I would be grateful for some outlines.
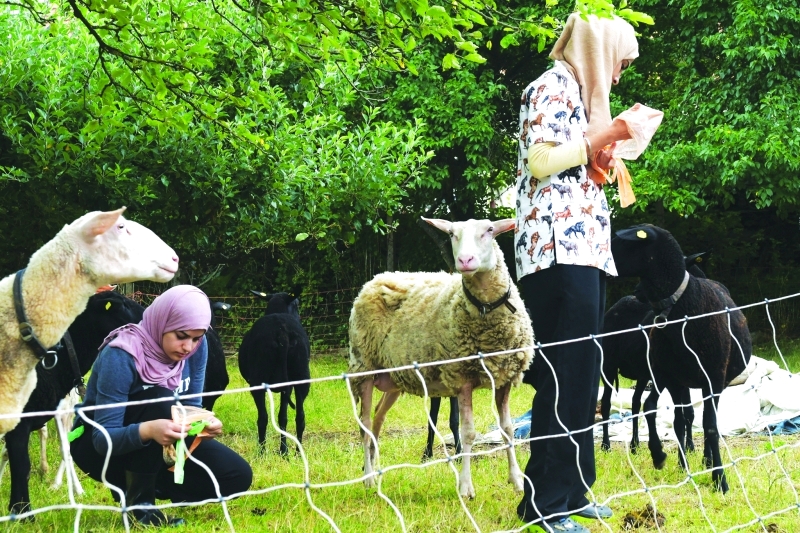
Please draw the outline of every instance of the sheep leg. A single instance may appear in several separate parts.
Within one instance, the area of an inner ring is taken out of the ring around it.
[[[423,461],[432,458],[433,453],[432,449],[435,436],[434,427],[436,426],[438,419],[438,415],[441,403],[441,397],[430,397],[430,409],[429,414],[430,420],[433,425],[428,425],[428,432],[425,450],[424,450],[422,458]],[[453,432],[454,439],[458,440],[457,433]],[[451,403],[451,421],[452,419],[452,401]]]
[[[280,403],[278,415],[278,426],[282,432],[286,432],[288,421],[288,407],[292,390],[290,386],[287,390],[281,391],[280,396]],[[284,457],[288,457],[288,448],[286,436],[282,433],[280,435],[279,454]]]
[[[8,454],[4,439],[0,444],[3,450],[0,450],[0,482],[1,484],[6,464],[8,463]]]
[[[398,389],[384,392],[376,407],[376,411],[373,417],[372,428],[373,433],[376,439],[378,438],[387,413],[400,396],[402,392]]]
[[[670,387],[669,391],[673,399],[674,407],[674,414],[673,429],[675,433],[678,444],[678,455],[681,466],[687,471],[689,470],[688,464],[684,448],[686,423],[685,425],[684,410],[682,406],[684,400],[683,387]]]
[[[640,379],[637,382],[632,399],[632,439],[630,445],[631,453],[636,453],[640,444],[638,432],[639,427],[639,418],[637,415],[640,413],[642,404],[641,399],[647,385],[648,381],[647,379]]]
[[[375,487],[375,480],[372,475],[374,471],[373,463],[374,453],[372,446],[372,437],[370,434],[372,430],[371,410],[372,406],[373,379],[370,375],[360,385],[361,410],[360,414],[362,443],[364,452],[364,474],[366,477],[364,481],[365,487],[370,488]]]
[[[694,452],[695,448],[693,440],[693,424],[695,416],[693,407],[691,404],[691,400],[690,389],[687,387],[683,389],[683,399],[681,403],[685,404],[684,411],[684,416],[686,431],[686,435],[684,449],[687,452]]]
[[[612,394],[612,387],[606,383],[603,389],[603,395],[601,399],[601,415],[603,422],[603,435],[601,445],[601,449],[605,451],[610,450],[609,425],[611,400]]]
[[[40,447],[40,457],[39,472],[43,477],[47,474],[49,470],[49,466],[47,458],[46,450],[46,446],[48,437],[48,432],[46,424],[38,430],[39,435]]]
[[[268,416],[265,403],[266,399],[266,392],[263,388],[250,391],[255,403],[257,411],[257,419],[258,441],[262,450],[265,444],[266,429],[268,421]]]
[[[646,413],[645,417],[647,422],[649,434],[648,445],[655,468],[660,470],[664,467],[666,460],[666,455],[663,450],[663,446],[658,434],[656,424],[656,415],[657,405],[660,394],[655,386],[645,401],[644,408]]]
[[[459,479],[459,494],[463,497],[474,499],[475,493],[472,481],[471,474],[470,456],[473,442],[474,442],[476,435],[474,427],[472,399],[473,385],[469,381],[463,385],[458,394],[458,400],[461,419],[461,436],[463,448],[462,467]]]
[[[703,394],[705,398],[704,404],[703,423],[705,445],[712,462],[712,480],[715,488],[725,494],[729,489],[724,471],[722,467],[721,457],[719,449],[719,435],[717,426],[716,409],[718,405],[718,396],[704,389]]]
[[[449,427],[454,437],[454,442],[456,454],[460,454],[462,451],[462,445],[459,432],[459,410],[457,397],[452,396],[449,398],[450,404],[450,408]]]
[[[31,470],[31,460],[29,454],[29,446],[31,430],[27,424],[22,423],[5,435],[6,445],[8,454],[11,480],[9,508],[10,514],[20,514],[31,510],[29,488],[29,478]],[[28,517],[23,521],[34,521],[33,517]]]
[[[295,419],[297,439],[301,444],[305,428],[305,419],[304,402],[309,393],[310,388],[310,384],[302,384],[294,387],[295,397],[295,406],[296,412]]]
[[[500,426],[503,432],[503,440],[508,444],[507,453],[509,468],[509,476],[508,480],[514,487],[515,491],[519,492],[523,492],[523,476],[518,464],[515,453],[515,449],[513,444],[514,438],[512,419],[510,414],[509,399],[511,384],[509,383],[495,391],[495,400],[499,416]]]

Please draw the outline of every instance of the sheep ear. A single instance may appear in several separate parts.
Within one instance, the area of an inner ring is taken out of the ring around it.
[[[422,220],[435,227],[441,231],[447,233],[451,232],[452,226],[452,222],[446,220],[440,219],[429,219],[421,216]]]
[[[686,269],[693,265],[699,265],[704,262],[703,256],[707,253],[702,251],[701,253],[693,254],[685,258],[685,263]]]
[[[645,226],[636,226],[616,232],[616,236],[622,240],[631,241],[648,242],[652,242],[656,240],[658,235],[651,227]]]
[[[87,218],[81,225],[79,229],[81,235],[86,242],[92,242],[94,238],[105,233],[116,224],[126,207],[123,207],[114,211],[104,212],[98,212]]]
[[[504,219],[493,222],[495,236],[508,231],[515,229],[516,225],[516,219]]]

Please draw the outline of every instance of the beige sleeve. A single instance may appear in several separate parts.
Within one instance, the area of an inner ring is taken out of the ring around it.
[[[528,167],[530,172],[535,178],[540,179],[561,171],[580,165],[584,165],[588,163],[587,151],[588,147],[583,139],[560,144],[552,142],[542,142],[531,145],[528,149]]]

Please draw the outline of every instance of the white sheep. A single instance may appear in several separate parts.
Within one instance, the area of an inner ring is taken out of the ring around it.
[[[448,360],[476,354],[518,349],[508,354],[487,357],[483,361],[493,377],[500,425],[508,437],[514,438],[508,402],[511,386],[519,383],[532,358],[534,338],[530,320],[516,287],[511,279],[501,251],[494,237],[515,227],[515,220],[450,222],[436,219],[422,219],[450,236],[458,274],[417,272],[413,273],[396,272],[380,274],[364,285],[353,305],[349,323],[350,356],[349,369],[351,373],[393,368],[414,363]],[[492,387],[492,382],[477,358],[467,361],[419,368],[431,397],[458,396],[463,448],[462,468],[459,477],[459,492],[463,497],[474,498],[475,492],[471,479],[470,452],[476,436],[472,412],[472,390]],[[351,386],[357,401],[361,401],[360,421],[377,439],[387,412],[403,391],[420,396],[424,395],[422,384],[414,370],[405,370],[351,378]],[[365,483],[369,487],[374,485],[374,451],[370,435],[362,431],[365,460]],[[523,477],[517,462],[513,446],[507,448],[510,481],[518,492],[523,490]],[[373,385],[384,392],[372,421],[371,410]]]
[[[114,211],[88,213],[66,226],[51,240],[32,255],[22,279],[22,297],[27,320],[42,345],[47,348],[57,344],[72,322],[85,308],[89,299],[101,285],[142,280],[166,282],[172,279],[178,268],[178,258],[174,251],[149,229],[121,216],[124,207]],[[22,339],[13,301],[14,273],[0,280],[0,438],[19,423],[19,417],[36,383],[35,365],[40,361],[30,346]]]

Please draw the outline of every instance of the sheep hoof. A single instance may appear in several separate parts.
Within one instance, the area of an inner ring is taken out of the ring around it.
[[[666,463],[666,455],[662,451],[659,455],[653,454],[653,464],[655,469],[659,470],[663,469]]]
[[[471,500],[475,498],[476,494],[473,486],[471,480],[460,484],[459,492],[462,497]]]
[[[602,442],[601,445],[601,449],[604,451],[610,451],[611,445],[610,447],[610,442]]]
[[[714,489],[724,494],[729,491],[729,487],[724,474],[723,473],[720,477],[714,480]]]
[[[17,515],[28,512],[32,510],[30,503],[19,502],[10,507],[10,515]],[[35,514],[27,517],[15,520],[24,523],[30,523],[35,522]]]
[[[370,489],[375,488],[376,484],[374,477],[370,477],[364,480],[364,482],[365,488]]]

